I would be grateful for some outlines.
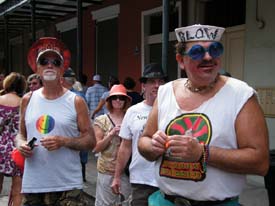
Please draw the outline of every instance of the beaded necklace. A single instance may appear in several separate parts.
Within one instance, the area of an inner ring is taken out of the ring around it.
[[[193,87],[191,82],[190,82],[188,78],[184,85],[186,88],[192,92],[196,93],[200,93],[210,90],[214,87],[218,80],[219,76],[218,74],[214,81],[209,84],[210,85],[199,87]]]

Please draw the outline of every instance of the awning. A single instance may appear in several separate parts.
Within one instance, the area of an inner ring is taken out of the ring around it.
[[[6,28],[8,31],[8,36],[12,37],[20,35],[24,31],[31,31],[32,17],[32,9],[34,9],[35,19],[35,24],[36,30],[43,28],[45,24],[57,22],[59,20],[71,15],[71,16],[75,16],[77,12],[77,0],[5,0],[0,5],[0,34],[3,34]],[[101,4],[103,0],[82,0],[82,8],[84,9],[92,5]]]

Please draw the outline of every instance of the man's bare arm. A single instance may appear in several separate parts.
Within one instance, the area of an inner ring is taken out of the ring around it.
[[[112,189],[115,194],[117,194],[120,192],[121,182],[120,178],[123,173],[127,163],[129,161],[132,151],[132,140],[129,140],[123,139],[119,149],[118,154],[116,165],[114,178],[112,183],[111,186]]]
[[[208,164],[215,167],[231,172],[245,174],[251,174],[264,175],[267,173],[269,165],[269,153],[268,132],[266,124],[263,113],[258,103],[257,98],[253,95],[244,106],[238,115],[235,125],[238,147],[238,149],[226,149],[214,147],[210,147],[210,158]]]
[[[130,158],[132,151],[132,141],[130,140],[123,139],[120,146],[118,153],[117,162],[116,164],[115,177],[120,178],[120,177],[124,170],[128,161]]]
[[[75,150],[92,150],[95,146],[96,143],[94,131],[91,122],[89,115],[87,104],[85,102],[82,97],[76,96],[75,107],[76,105],[77,117],[77,122],[80,132],[80,136],[75,138],[63,138],[64,142],[64,146]]]

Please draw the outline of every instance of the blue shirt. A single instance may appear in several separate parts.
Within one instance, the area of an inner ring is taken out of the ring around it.
[[[93,86],[88,88],[85,96],[87,101],[88,107],[90,111],[90,113],[91,115],[96,108],[104,92],[108,91],[107,88],[102,85],[98,83],[95,83]],[[94,116],[96,117],[100,115],[104,114],[104,110],[102,109]]]

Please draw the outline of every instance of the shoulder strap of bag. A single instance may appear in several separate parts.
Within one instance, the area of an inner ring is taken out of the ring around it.
[[[107,116],[114,127],[115,127],[115,124],[109,115],[108,113]]]

